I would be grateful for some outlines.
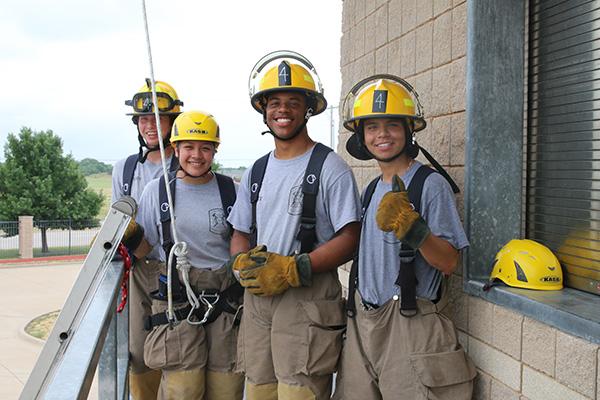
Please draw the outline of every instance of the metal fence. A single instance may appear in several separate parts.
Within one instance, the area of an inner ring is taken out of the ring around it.
[[[18,234],[18,221],[0,221],[0,238],[5,238],[13,236]]]
[[[33,253],[34,257],[41,257],[61,255],[66,255],[87,254],[92,240],[99,230],[99,222],[96,220],[76,220],[34,220],[33,243]],[[18,221],[0,221],[0,258],[6,259],[19,257],[19,225]]]

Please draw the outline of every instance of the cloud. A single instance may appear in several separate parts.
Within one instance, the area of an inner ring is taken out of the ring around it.
[[[136,130],[126,113],[125,99],[131,98],[149,75],[149,69],[141,7],[138,1],[83,2],[72,0],[57,0],[44,7],[32,0],[23,0],[0,10],[0,69],[6,78],[2,84],[5,95],[0,98],[0,143],[4,143],[8,131],[16,134],[23,125],[38,130],[51,129],[63,138],[65,150],[78,159],[89,157],[104,160],[117,160],[137,151]],[[223,142],[217,159],[246,160],[246,166],[273,147],[272,138],[258,134],[264,127],[261,116],[250,107],[247,88],[248,75],[255,62],[266,53],[281,49],[297,50],[314,63],[323,83],[329,104],[337,105],[340,91],[339,46],[341,31],[341,1],[304,1],[300,4],[266,0],[250,2],[200,2],[188,0],[156,1],[147,1],[155,78],[172,84],[185,104],[185,109],[202,109],[213,113],[222,127]],[[309,122],[310,134],[329,139],[329,112]]]

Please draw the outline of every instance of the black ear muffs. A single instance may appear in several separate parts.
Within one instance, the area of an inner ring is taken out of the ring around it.
[[[372,154],[367,150],[364,144],[361,136],[362,132],[358,133],[360,128],[357,128],[355,132],[350,137],[346,143],[346,149],[351,156],[359,160],[365,161],[373,159]]]

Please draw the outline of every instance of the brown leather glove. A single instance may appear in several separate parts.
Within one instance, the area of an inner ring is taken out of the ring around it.
[[[382,231],[389,232],[393,231],[397,238],[411,247],[416,250],[421,247],[426,238],[430,234],[430,230],[427,224],[415,210],[409,200],[408,193],[401,179],[395,174],[392,179],[392,190],[384,195],[378,207],[376,215],[376,221],[378,226]]]
[[[231,256],[229,260],[224,264],[224,267],[233,274],[238,281],[240,280],[239,271],[249,267],[253,266],[257,263],[250,259],[250,255],[260,251],[266,251],[266,246],[261,245],[255,247],[247,252],[241,252]]]
[[[285,292],[289,287],[310,286],[312,283],[312,268],[308,254],[302,254],[295,256],[284,256],[266,251],[259,251],[248,255],[248,258],[254,262],[254,265],[247,265],[239,269],[240,283],[253,294],[261,296],[273,296]]]
[[[131,252],[135,251],[140,244],[144,236],[144,230],[142,226],[137,224],[134,218],[132,218],[129,223],[123,236],[122,242],[127,248]]]

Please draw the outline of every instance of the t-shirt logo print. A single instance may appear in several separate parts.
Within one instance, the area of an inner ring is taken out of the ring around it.
[[[228,228],[224,211],[220,208],[217,208],[209,210],[209,214],[210,232],[218,235],[222,235],[228,232]]]
[[[302,185],[298,185],[291,188],[289,197],[288,208],[288,214],[293,215],[300,215],[302,212],[303,198]]]

